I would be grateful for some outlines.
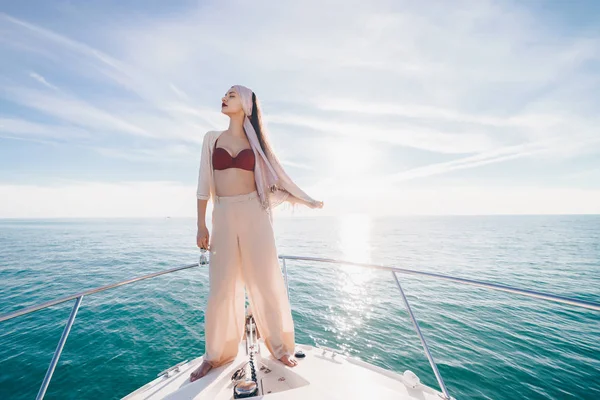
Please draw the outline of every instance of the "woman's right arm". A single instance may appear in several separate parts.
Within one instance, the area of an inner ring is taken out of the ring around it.
[[[210,160],[209,137],[208,132],[203,139],[201,158],[198,177],[197,193],[197,245],[201,248],[208,249],[209,241],[209,233],[205,223],[207,203],[210,197]]]

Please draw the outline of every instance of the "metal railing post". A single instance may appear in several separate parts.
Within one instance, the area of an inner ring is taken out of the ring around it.
[[[39,400],[43,399],[59,359],[72,326],[74,322],[80,305],[82,300],[83,296],[78,296],[72,309],[68,320],[60,339],[50,364],[38,393],[36,399]]]
[[[284,277],[286,288],[287,293],[288,297],[288,300],[290,300],[289,288],[288,277],[286,262],[286,260],[284,257],[282,260],[284,273]]]
[[[442,377],[432,356],[429,350],[428,346],[424,337],[421,331],[418,323],[413,313],[408,300],[405,294],[397,277],[396,272],[391,272],[394,278],[400,292],[410,318],[423,347],[430,364],[433,370],[439,385],[446,399],[450,399],[451,398],[448,392]]]

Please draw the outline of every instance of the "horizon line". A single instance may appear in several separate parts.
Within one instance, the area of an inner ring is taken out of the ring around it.
[[[371,218],[408,217],[526,217],[549,216],[600,216],[600,213],[546,213],[534,214],[530,213],[516,214],[503,213],[491,214],[401,214],[379,215],[373,215],[358,212],[356,213],[350,213],[334,215],[312,215],[290,216],[275,216],[275,219],[314,218],[324,218],[331,217],[336,218],[348,216],[367,216]],[[167,216],[99,216],[71,217],[64,216],[60,217],[0,217],[0,221],[15,221],[19,220],[23,221],[48,220],[120,220],[135,219],[139,220],[176,219],[195,219],[195,216],[177,216],[173,217]]]

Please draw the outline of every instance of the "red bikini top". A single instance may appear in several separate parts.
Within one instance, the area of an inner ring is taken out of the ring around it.
[[[224,148],[216,147],[218,139],[217,139],[214,146],[212,160],[213,168],[216,170],[222,170],[230,168],[238,168],[250,171],[254,171],[255,161],[255,156],[253,151],[251,148],[245,149],[239,152],[236,157],[232,157],[228,151]]]

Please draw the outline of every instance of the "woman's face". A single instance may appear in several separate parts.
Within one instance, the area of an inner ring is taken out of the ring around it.
[[[234,88],[230,88],[222,99],[222,105],[221,112],[229,116],[232,116],[238,114],[244,114],[240,97]]]

